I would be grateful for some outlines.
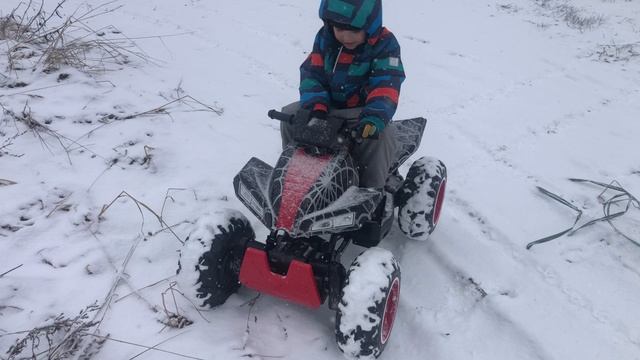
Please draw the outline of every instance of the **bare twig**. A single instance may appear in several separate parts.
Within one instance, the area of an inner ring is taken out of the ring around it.
[[[0,278],[13,271],[23,266],[23,264],[21,264],[17,266],[1,274],[0,273]]]
[[[171,285],[171,286],[173,290],[171,291],[174,291],[181,295],[184,299],[188,301],[198,313],[202,319],[209,323],[210,322],[202,313],[194,303],[182,292],[175,288],[176,283],[174,281]],[[175,302],[175,297],[174,300]]]
[[[182,333],[175,334],[175,335],[168,338],[164,340],[149,348],[144,350],[141,352],[130,358],[128,359],[131,360],[132,360],[140,356],[149,351],[153,350],[157,350],[157,347],[179,336],[184,334],[186,332],[182,332]]]
[[[541,187],[536,188],[542,193],[556,201],[574,210],[577,214],[576,218],[572,226],[560,232],[546,237],[529,243],[526,247],[527,250],[536,245],[543,243],[548,242],[555,239],[567,234],[573,230],[581,218],[582,214],[582,210],[581,210],[569,202],[565,200],[559,196]]]
[[[193,191],[194,196],[195,200],[198,200],[197,195],[194,189],[180,188],[168,188],[165,194],[165,198],[164,198],[160,214],[160,217],[164,219],[164,212],[166,203],[168,199],[170,199],[175,202],[175,199],[171,196],[169,194],[170,192],[185,191],[189,190]]]
[[[8,186],[17,184],[16,182],[6,179],[0,179],[0,186]],[[1,147],[0,149],[1,151]]]
[[[7,156],[16,157],[18,158],[23,156],[25,154],[14,154],[9,151],[9,148],[13,145],[13,141],[19,137],[27,133],[29,131],[27,130],[22,131],[16,130],[18,132],[12,136],[4,139],[1,145],[0,146],[0,156],[7,155]],[[2,107],[1,103],[0,107]],[[15,119],[14,122],[15,124]]]
[[[1,96],[6,96],[8,97],[18,95],[22,95],[34,92],[48,89],[55,88],[67,85],[68,84],[62,83],[64,84],[60,84],[43,87],[39,88],[31,89],[14,93],[8,94],[4,94],[0,95]]]
[[[179,308],[176,300],[175,293],[176,289],[175,288],[176,282],[171,282],[166,290],[162,292],[162,302],[166,317],[168,317],[162,323],[169,327],[176,328],[183,328],[192,324],[194,322],[179,313]],[[169,291],[172,297],[174,306],[175,312],[170,311],[166,305],[165,296]]]
[[[178,103],[187,105],[191,106],[189,101],[201,106],[203,108],[199,109],[192,107],[195,111],[203,111],[212,112],[218,115],[222,115],[225,110],[218,108],[206,104],[196,99],[189,95],[186,95],[176,99],[168,102],[156,108],[146,111],[122,117],[117,117],[113,120],[127,120],[143,116],[162,114],[168,114],[168,108],[172,105]]]
[[[605,221],[620,235],[635,245],[640,246],[640,240],[635,239],[621,231],[618,227],[613,224],[612,220],[620,217],[625,214],[633,207],[640,209],[640,201],[625,189],[615,180],[608,184],[590,180],[570,178],[570,181],[578,183],[586,183],[598,186],[604,189],[597,197],[603,208],[604,216],[587,222],[579,226],[577,226],[583,212],[578,208],[569,202],[557,195],[545,189],[538,187],[539,191],[557,201],[577,212],[576,219],[571,227],[561,232],[529,243],[526,247],[528,249],[535,245],[553,240],[565,235],[571,236],[578,231],[599,222]],[[617,212],[612,212],[612,205],[624,204],[623,209]],[[603,195],[609,191],[613,191],[617,193],[608,199]]]
[[[169,312],[166,306],[165,300],[165,296],[167,292],[171,292],[171,293],[173,300],[175,309],[175,313],[179,315],[179,311],[175,297],[174,290],[175,282],[171,282],[166,290],[162,292],[162,301],[164,308],[166,314],[169,315]]]
[[[127,279],[126,268],[136,249],[139,244],[142,237],[138,236],[129,251],[125,259],[120,267],[117,266],[107,252],[102,242],[95,232],[90,230],[90,232],[94,238],[98,243],[105,254],[109,263],[116,273],[116,277],[109,291],[105,297],[102,305],[100,309],[102,313],[102,319],[103,319],[115,296],[115,290],[123,283],[143,302],[147,305],[151,312],[156,313],[158,312],[158,308],[142,296],[131,284]],[[101,324],[101,319],[98,328]]]
[[[268,355],[253,353],[249,353],[251,354],[245,354],[241,355],[241,357],[252,358],[256,357],[257,358],[284,358],[284,355]]]
[[[86,192],[89,193],[93,187],[104,174],[108,171],[114,166],[115,166],[117,162],[113,161],[110,161],[108,165],[93,181],[87,189]]]
[[[135,290],[126,295],[122,296],[120,296],[116,301],[115,299],[114,303],[117,303],[121,301],[134,294],[138,295],[140,291],[153,287],[174,277],[176,275],[171,276],[155,282],[151,284]]]
[[[61,147],[66,153],[69,163],[71,163],[70,152],[70,145],[75,145],[90,153],[99,157],[104,158],[90,149],[74,140],[67,137],[41,123],[35,119],[27,102],[24,107],[21,113],[17,113],[7,108],[0,104],[0,108],[2,108],[5,114],[14,120],[14,123],[20,123],[25,125],[41,142],[51,153],[51,150],[48,145],[42,134],[45,134],[53,138],[58,141]],[[68,142],[68,145],[63,142],[63,140]]]
[[[288,332],[286,327],[285,326],[281,316],[280,315],[276,310],[276,314],[281,326],[283,333],[285,342],[288,338]]]
[[[183,224],[191,224],[192,222],[188,220],[183,220],[173,225],[166,227],[164,227],[150,234],[151,237],[155,236],[160,233],[168,230],[173,229]]]
[[[237,348],[234,350],[239,350],[244,351],[247,346],[251,331],[250,323],[251,321],[251,315],[254,308],[261,295],[259,292],[255,297],[248,301],[242,304],[241,306],[249,305],[249,309],[247,314],[246,327],[242,342],[242,348]],[[254,321],[258,321],[256,316]]]
[[[66,195],[61,195],[62,199],[56,203],[54,207],[45,217],[48,218],[55,212],[59,210],[68,211],[69,211],[70,207],[70,205],[65,203],[71,195],[73,193],[70,193]]]
[[[133,289],[128,282],[126,278],[126,269],[137,247],[143,238],[144,237],[138,236],[132,245],[123,262],[119,269],[115,267],[115,265],[111,260],[110,262],[116,271],[116,277],[112,284],[112,285],[101,305],[95,315],[92,321],[96,321],[100,316],[100,320],[97,321],[96,332],[98,331],[114,298],[116,289],[118,288],[121,282],[125,282]],[[102,245],[101,241],[93,231],[90,231],[94,238]],[[154,306],[150,305],[152,309],[152,311]]]
[[[157,346],[151,347],[131,342],[123,340],[116,339],[111,337],[107,337],[94,334],[88,334],[92,336],[105,339],[108,341],[112,341],[129,345],[144,348],[151,351],[156,351],[170,354],[185,358],[197,360],[207,360],[202,358],[191,356],[158,348]]]
[[[109,208],[119,199],[123,197],[127,197],[133,200],[139,211],[142,216],[141,233],[144,234],[143,227],[144,229],[144,213],[141,208],[143,208],[152,213],[162,226],[166,226],[168,230],[172,233],[181,244],[184,244],[184,242],[158,214],[146,204],[138,200],[134,197],[125,191],[122,191],[119,195],[114,198],[109,204],[103,206],[98,216],[99,220]]]
[[[145,111],[124,116],[120,116],[113,114],[107,114],[98,120],[101,124],[92,129],[86,133],[76,138],[76,142],[86,137],[91,137],[95,132],[104,127],[115,122],[129,120],[140,117],[159,115],[171,116],[169,109],[171,106],[177,103],[182,104],[187,104],[191,106],[187,100],[203,106],[200,109],[196,108],[192,111],[197,111],[212,112],[218,115],[222,115],[224,113],[224,109],[205,104],[188,95],[186,95],[174,100],[172,100],[158,107]]]

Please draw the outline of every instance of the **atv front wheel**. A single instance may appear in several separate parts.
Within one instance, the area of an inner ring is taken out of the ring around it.
[[[247,242],[255,238],[254,232],[248,220],[239,212],[231,210],[201,217],[196,223],[180,251],[180,258],[178,263],[177,278],[178,284],[188,298],[196,305],[203,308],[211,308],[223,304],[229,296],[237,291],[240,285],[238,277]]]
[[[347,359],[373,359],[379,357],[383,351],[389,339],[399,303],[400,285],[401,274],[399,264],[390,251],[381,248],[373,247],[366,250],[355,259],[348,272],[336,318],[336,339],[339,347]]]
[[[413,163],[402,186],[397,194],[399,208],[398,223],[400,228],[405,235],[415,240],[426,240],[435,229],[439,220],[446,190],[447,174],[446,166],[440,160],[430,157],[422,157]]]

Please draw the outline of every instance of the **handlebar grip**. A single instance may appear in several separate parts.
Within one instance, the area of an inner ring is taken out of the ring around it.
[[[268,111],[268,114],[267,114],[269,118],[277,120],[286,122],[291,123],[295,115],[289,114],[287,114],[273,109]]]

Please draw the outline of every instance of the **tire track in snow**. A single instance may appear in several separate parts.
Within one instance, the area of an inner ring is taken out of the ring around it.
[[[568,303],[581,312],[586,313],[599,324],[606,326],[608,331],[613,331],[640,349],[640,338],[636,338],[624,324],[611,318],[605,310],[597,308],[588,296],[564,283],[561,276],[551,267],[542,266],[533,259],[530,252],[510,241],[507,235],[491,224],[489,219],[467,202],[451,194],[447,200],[454,205],[461,216],[475,214],[476,220],[469,223],[480,231],[485,239],[497,244],[502,248],[504,254],[510,257],[516,263],[521,264],[523,270],[534,270],[539,280],[547,286],[563,296]]]
[[[451,130],[455,129],[455,134],[460,134],[477,148],[489,155],[495,162],[499,163],[525,178],[532,179],[536,183],[540,182],[538,176],[524,169],[509,157],[509,148],[505,146],[494,147],[474,132],[477,128],[470,128],[466,122],[460,122],[459,118],[464,117],[463,113],[473,113],[479,108],[485,108],[487,104],[496,103],[501,101],[508,103],[508,99],[519,91],[536,87],[536,84],[555,78],[569,78],[568,73],[573,63],[580,63],[586,60],[577,58],[571,63],[564,65],[555,64],[549,61],[555,68],[540,76],[517,81],[485,94],[481,94],[468,98],[461,103],[438,108],[432,111],[434,117],[450,118],[451,121],[445,122],[450,125]],[[619,96],[614,99],[606,97],[600,97],[591,104],[585,104],[582,110],[565,113],[548,121],[538,124],[534,127],[529,126],[527,130],[514,137],[505,139],[509,145],[521,146],[525,144],[531,145],[542,136],[553,136],[582,124],[582,120],[588,116],[594,117],[596,113],[615,108],[615,104],[626,103],[637,97],[637,90],[618,90]]]
[[[588,296],[566,285],[558,274],[551,267],[542,267],[532,260],[526,260],[529,253],[524,250],[524,245],[515,245],[508,237],[494,226],[483,213],[450,192],[448,196],[448,207],[452,206],[461,214],[467,217],[472,213],[476,219],[470,223],[478,229],[484,239],[500,244],[503,251],[515,262],[527,265],[526,269],[532,269],[546,285],[562,295],[566,301],[579,311],[587,314],[598,323],[613,331],[621,338],[637,347],[639,343],[637,334],[633,333],[625,324],[618,320],[612,319],[605,310],[598,308],[593,302],[588,300]],[[468,163],[492,163],[483,158],[488,156],[496,160],[499,166],[506,168],[510,172],[517,175],[527,182],[538,183],[542,182],[537,176],[526,170],[515,165],[507,159],[498,158],[495,150],[491,149],[487,144],[456,124],[462,134],[473,142],[473,148],[480,148],[485,155],[476,155]],[[637,276],[637,272],[625,267]],[[510,319],[508,323],[514,323]]]
[[[535,269],[542,279],[550,285],[556,287],[564,296],[567,301],[591,315],[594,320],[613,329],[617,333],[625,338],[632,344],[638,345],[638,340],[625,324],[618,320],[614,320],[590,301],[586,295],[562,283],[557,283],[560,276],[549,268],[543,268],[530,261],[531,268]],[[475,148],[479,148],[501,166],[505,167],[510,172],[518,175],[528,182],[542,183],[538,176],[517,165],[502,152],[492,148],[470,130],[457,122],[452,122],[457,131],[473,143]],[[516,260],[524,259],[523,250],[516,249],[513,243],[509,241],[506,235],[501,233],[487,221],[477,209],[473,209],[469,204],[457,199],[457,206],[468,212],[477,214],[479,220],[477,225],[485,237],[490,240],[501,242],[512,256]],[[549,78],[565,75],[565,67],[560,67],[559,70],[550,72],[543,76],[526,81],[519,82],[514,85],[505,87],[485,96],[472,97],[472,105],[481,105],[486,101],[491,102],[498,101],[502,97],[506,98],[531,83],[543,81]],[[563,124],[564,128],[574,126],[584,116],[597,111],[602,110],[611,105],[610,101],[596,104],[579,113],[565,115]],[[538,136],[534,131],[514,139],[512,143],[527,141]],[[616,102],[625,102],[633,95],[633,91],[620,92],[624,95],[615,99]],[[637,276],[638,272],[634,269],[623,265],[623,267]],[[480,156],[476,156],[468,163],[477,162]],[[466,106],[458,105],[457,108],[469,110]],[[542,129],[552,123],[541,124]],[[614,257],[613,253],[608,256]],[[449,196],[449,201],[453,200]]]
[[[437,350],[452,342],[461,341],[462,344],[474,344],[467,337],[475,337],[474,327],[491,328],[501,334],[494,334],[497,338],[504,337],[509,338],[510,347],[519,352],[511,354],[521,359],[549,360],[553,358],[544,348],[526,329],[513,320],[494,303],[468,272],[454,263],[433,241],[425,242],[413,242],[405,238],[399,231],[396,231],[382,244],[396,254],[401,263],[408,263],[403,269],[403,292],[398,323],[394,328],[395,337],[410,336],[420,338],[414,350],[416,354],[431,354],[430,358],[436,359],[441,358],[451,359],[452,353],[437,354]],[[482,349],[459,349],[461,359]],[[427,272],[438,280],[428,280],[417,274],[418,270]],[[397,350],[401,356],[397,358],[407,358],[406,349],[402,351],[396,349],[388,352],[393,355]],[[435,295],[429,289],[431,285],[442,293]],[[415,256],[424,258],[423,262],[415,263]],[[434,300],[437,296],[441,300]],[[424,287],[429,288],[423,292]]]

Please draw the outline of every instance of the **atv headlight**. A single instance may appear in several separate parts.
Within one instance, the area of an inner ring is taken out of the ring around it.
[[[355,221],[355,214],[352,212],[348,212],[348,213],[314,222],[311,227],[311,231],[320,231],[324,230],[333,229],[354,225]]]
[[[260,204],[255,198],[252,194],[250,190],[246,188],[241,181],[239,184],[239,192],[240,196],[245,202],[261,219],[264,218],[264,210]]]

